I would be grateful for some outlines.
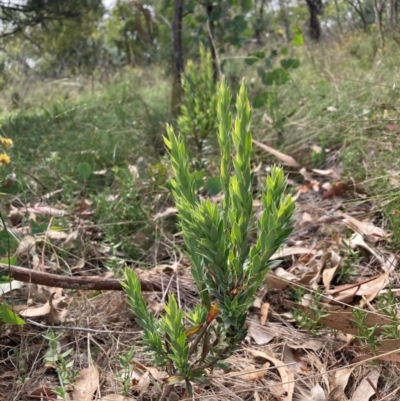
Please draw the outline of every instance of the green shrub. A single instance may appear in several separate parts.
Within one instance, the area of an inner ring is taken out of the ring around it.
[[[205,149],[213,134],[217,132],[218,127],[217,110],[217,86],[214,81],[213,72],[213,67],[210,53],[201,45],[200,50],[200,64],[197,66],[191,59],[187,64],[187,73],[183,80],[183,97],[180,116],[178,118],[178,128],[180,133],[187,141],[189,145],[189,149],[198,167],[202,167],[204,163],[204,155]]]
[[[251,168],[252,140],[250,130],[251,112],[246,90],[243,84],[236,100],[236,119],[232,125],[231,95],[224,81],[219,88],[217,109],[219,124],[218,139],[221,153],[220,176],[224,198],[221,206],[208,200],[199,199],[195,192],[196,178],[190,171],[186,142],[182,136],[176,135],[171,127],[167,128],[166,144],[169,149],[174,177],[171,182],[179,221],[191,266],[191,270],[201,301],[194,309],[185,313],[180,309],[174,295],[170,295],[164,316],[157,319],[149,312],[141,293],[140,283],[132,270],[127,268],[123,285],[128,295],[128,303],[136,317],[136,321],[144,330],[142,343],[152,358],[154,364],[166,370],[170,374],[160,399],[165,401],[177,382],[184,382],[188,393],[192,393],[191,383],[205,380],[205,368],[224,367],[223,361],[238,349],[247,332],[245,325],[248,310],[253,303],[256,292],[262,284],[269,269],[280,261],[268,261],[292,231],[292,218],[294,203],[290,196],[284,196],[286,185],[282,169],[274,167],[266,180],[266,192],[262,194],[263,213],[257,222],[258,234],[256,242],[252,245],[249,240],[249,232],[254,225],[252,189],[253,175]],[[186,320],[190,322],[190,327],[185,325]]]

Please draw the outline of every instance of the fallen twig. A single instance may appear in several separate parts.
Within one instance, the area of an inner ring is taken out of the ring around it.
[[[17,266],[10,266],[6,264],[0,263],[0,272],[3,272],[12,278],[23,282],[68,289],[87,290],[107,290],[122,291],[121,280],[112,278],[105,278],[97,276],[87,276],[83,277],[59,275],[43,272]],[[141,281],[142,291],[160,291],[161,287],[156,283],[152,283]]]

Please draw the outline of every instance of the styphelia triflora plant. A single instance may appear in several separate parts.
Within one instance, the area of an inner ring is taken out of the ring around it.
[[[191,262],[191,273],[198,290],[200,301],[193,310],[185,311],[179,308],[175,296],[170,294],[164,316],[157,319],[149,312],[142,296],[139,281],[131,269],[126,269],[124,287],[137,322],[144,330],[142,343],[152,358],[153,363],[167,372],[169,376],[163,388],[160,400],[165,400],[177,383],[184,382],[188,393],[192,393],[192,383],[205,381],[207,368],[227,366],[224,360],[240,347],[241,342],[246,336],[246,323],[247,311],[254,301],[255,293],[262,284],[269,269],[276,266],[280,262],[269,260],[292,231],[292,219],[294,203],[290,195],[285,196],[286,182],[282,169],[273,167],[266,179],[266,189],[262,196],[263,212],[256,222],[254,217],[252,192],[253,174],[251,167],[252,138],[250,131],[251,111],[245,86],[242,84],[236,100],[236,120],[232,122],[231,95],[226,83],[219,84],[217,112],[219,121],[218,139],[221,153],[220,176],[224,197],[221,206],[209,199],[200,199],[195,192],[195,177],[190,171],[185,139],[176,135],[172,127],[168,126],[165,142],[169,150],[173,173],[172,190],[178,212],[179,221],[188,257]],[[249,241],[249,232],[257,224],[257,238],[254,244]]]

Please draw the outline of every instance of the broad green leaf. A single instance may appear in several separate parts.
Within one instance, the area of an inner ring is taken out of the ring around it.
[[[13,253],[17,247],[19,243],[13,235],[6,230],[2,229],[4,230],[0,230],[0,255],[6,255],[10,253]]]
[[[293,45],[298,47],[303,45],[304,43],[304,39],[300,29],[297,29],[296,32],[295,36],[293,37],[292,42]]]
[[[260,60],[265,58],[265,52],[253,52],[248,55],[248,58],[245,59],[245,63],[248,65],[252,65],[259,61]]]
[[[265,74],[262,79],[264,85],[272,85],[274,84],[279,86],[284,84],[290,80],[290,76],[289,75],[285,70],[281,68],[278,68],[274,70]]]
[[[271,58],[266,58],[264,64],[265,64],[265,68],[268,69],[272,68],[273,64],[273,62]]]
[[[221,177],[217,176],[218,177],[213,177],[209,178],[206,182],[206,189],[207,193],[211,196],[214,196],[221,192],[222,188]]]
[[[205,172],[203,171],[197,171],[191,174],[191,179],[193,180],[194,184],[194,190],[196,191],[200,189],[203,185],[204,184],[204,180]]]
[[[260,67],[257,68],[257,72],[259,76],[259,77],[263,79],[264,75],[265,77],[266,72],[264,68],[260,66]]]
[[[268,100],[269,94],[268,92],[264,92],[260,93],[253,98],[252,103],[253,108],[257,109],[267,104]]]
[[[280,53],[276,50],[274,48],[271,52],[270,57],[271,59],[276,58],[279,54]]]
[[[251,0],[240,0],[241,8],[244,13],[251,11],[251,10],[253,6],[253,1]]]
[[[281,66],[286,70],[291,69],[297,69],[300,65],[300,61],[296,59],[282,59],[280,62]]]
[[[243,32],[247,27],[247,22],[244,17],[243,15],[237,15],[233,18],[232,23],[232,25],[235,32],[236,33],[238,34]]]
[[[78,172],[79,178],[85,181],[86,180],[90,177],[92,173],[92,169],[90,165],[87,163],[80,163],[78,166]]]
[[[29,220],[31,235],[41,234],[46,232],[48,224],[49,223],[42,223],[40,224],[36,222],[33,220]]]
[[[9,284],[12,280],[12,278],[6,275],[5,272],[6,271],[0,271],[0,285],[3,284]]]
[[[213,8],[211,15],[210,14],[209,19],[212,21],[216,21],[218,22],[221,18],[222,13],[220,9],[218,8]]]

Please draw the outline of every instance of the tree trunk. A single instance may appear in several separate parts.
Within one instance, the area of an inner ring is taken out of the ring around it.
[[[286,7],[285,0],[279,0],[279,4],[281,16],[284,26],[286,40],[289,42],[291,39],[290,21],[288,15],[287,9]]]
[[[398,0],[390,0],[389,5],[389,24],[392,29],[396,27],[398,22]]]
[[[257,15],[254,26],[254,37],[256,40],[257,44],[261,44],[262,43],[261,36],[263,29],[264,8],[265,6],[266,0],[259,0],[260,4],[258,8],[257,6],[257,2],[255,2],[254,11]]]
[[[383,49],[385,46],[385,40],[383,28],[383,12],[386,1],[387,0],[374,0],[375,21],[377,25],[380,36],[380,47]]]
[[[338,0],[334,0],[335,5],[336,15],[337,23],[340,34],[343,32],[341,23],[340,18],[340,14],[339,9]]]
[[[320,0],[306,0],[310,16],[309,23],[309,32],[311,39],[318,42],[321,36],[321,31],[320,22],[317,16],[322,14],[322,1]]]
[[[211,50],[211,54],[213,66],[213,74],[214,82],[217,82],[219,78],[219,68],[216,50],[215,46],[214,33],[214,22],[212,17],[213,7],[214,9],[213,2],[211,1],[204,7],[206,7],[207,19],[208,24],[209,38]]]
[[[182,28],[183,10],[183,6],[184,0],[175,0],[174,13],[172,27],[173,50],[174,68],[173,82],[172,93],[172,112],[174,115],[178,114],[182,93],[182,89],[181,80],[184,69],[183,55],[182,46]]]
[[[355,11],[359,16],[361,20],[362,26],[364,32],[367,32],[367,23],[364,10],[362,4],[360,0],[356,0],[357,4],[354,2],[350,0],[345,0]]]
[[[358,10],[358,13],[361,19],[364,32],[367,32],[367,22],[366,17],[363,6],[362,7],[362,2],[359,0],[357,0],[358,8],[356,5],[355,7],[356,13]]]

